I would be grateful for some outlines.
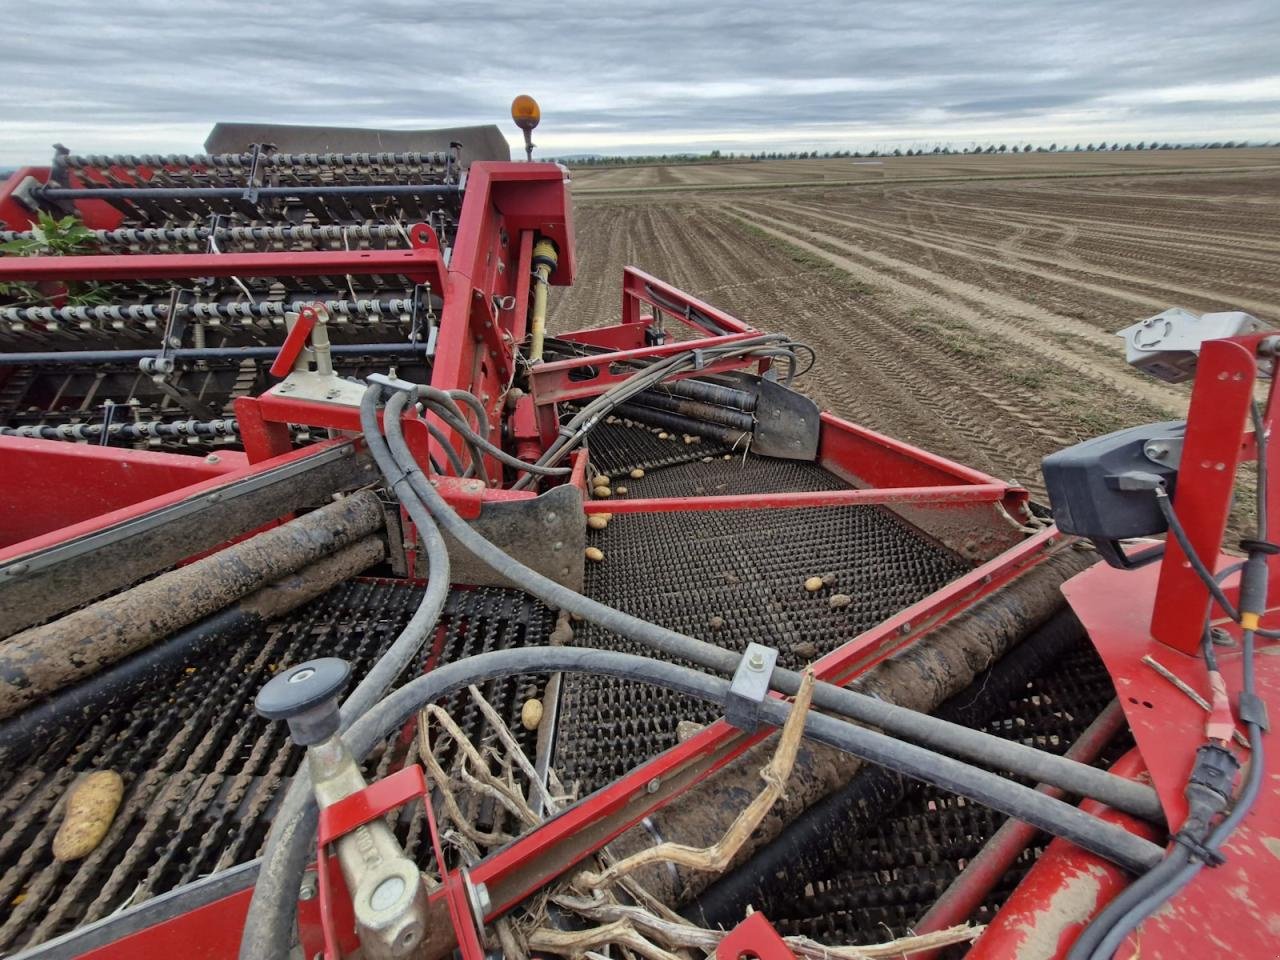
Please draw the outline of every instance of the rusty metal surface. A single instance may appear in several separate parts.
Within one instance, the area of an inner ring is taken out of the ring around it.
[[[580,490],[566,483],[531,500],[487,503],[483,505],[480,516],[470,523],[481,535],[534,570],[571,589],[582,590],[586,531]],[[445,538],[450,556],[452,582],[457,584],[521,587],[499,576],[446,533]]]
[[[62,546],[20,559],[24,572],[0,576],[0,637],[7,636],[124,587],[192,555],[208,549],[293,511],[327,501],[333,493],[354,488],[369,479],[367,456],[357,454],[352,442],[318,453],[313,460],[295,462],[219,489],[216,497],[207,492],[187,503],[160,509],[153,518],[143,517],[85,539],[84,543]]]
[[[41,696],[88,676],[174,631],[381,528],[384,516],[375,493],[363,490],[289,522],[50,623],[14,635],[0,645],[0,717],[9,716]]]

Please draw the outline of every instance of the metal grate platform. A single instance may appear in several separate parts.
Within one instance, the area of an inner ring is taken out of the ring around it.
[[[931,542],[887,510],[876,506],[799,509],[711,511],[616,515],[604,532],[589,532],[589,541],[604,550],[605,562],[588,564],[586,590],[592,597],[641,617],[735,651],[754,641],[778,648],[781,665],[797,670],[945,585],[969,568],[964,561]],[[676,742],[676,725],[684,719],[707,723],[716,712],[682,696],[615,679],[575,676],[565,678],[555,759],[565,782],[579,780],[584,790],[597,789]],[[749,456],[667,466],[628,483],[628,496],[675,496],[699,493],[766,492],[834,489],[845,485],[818,465]],[[632,643],[585,622],[575,626],[575,644],[643,653]],[[807,576],[834,574],[834,587],[814,593],[803,589]],[[853,598],[847,607],[832,610],[827,600],[837,591]]]
[[[301,761],[301,751],[289,747],[284,724],[270,724],[253,713],[254,694],[280,667],[316,656],[333,655],[351,659],[357,677],[389,646],[421,600],[422,588],[402,581],[349,581],[283,619],[178,666],[170,686],[151,691],[126,710],[115,711],[81,727],[64,731],[25,766],[4,771],[0,786],[0,823],[0,953],[32,945],[207,874],[254,858],[265,838],[280,790]],[[441,664],[485,651],[541,643],[554,622],[548,609],[518,591],[489,588],[451,593],[434,643],[422,660]],[[62,865],[51,859],[50,843],[62,817],[58,804],[79,773],[113,769],[125,779],[125,800],[105,841],[84,861]],[[533,736],[518,721],[523,700],[541,695],[542,678],[513,676],[490,682],[481,691],[508,722],[530,757],[534,754]],[[444,704],[467,731],[480,729],[480,715],[465,693]],[[385,750],[376,767],[385,774],[396,754]]]

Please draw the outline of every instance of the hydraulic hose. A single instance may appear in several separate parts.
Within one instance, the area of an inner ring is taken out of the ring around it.
[[[415,524],[424,546],[428,576],[427,588],[417,610],[384,655],[373,666],[342,704],[340,716],[344,731],[378,701],[431,636],[446,601],[450,585],[450,563],[446,546],[438,528],[398,471],[377,424],[377,392],[371,388],[361,400],[361,422],[371,454]],[[240,960],[283,955],[262,950],[263,932],[256,918],[269,917],[275,924],[283,914],[285,925],[292,926],[294,901],[308,853],[309,840],[315,832],[317,814],[304,770],[288,788],[279,814],[272,823],[263,860],[263,868],[253,892],[241,945]],[[270,870],[282,868],[271,855],[274,849],[290,850],[288,864],[290,871],[296,859],[301,863],[294,880],[284,884],[271,881]],[[288,944],[288,938],[273,941]]]
[[[1161,823],[1164,813],[1152,788],[1022,744],[905,709],[875,698],[826,683],[815,684],[813,701],[816,706],[930,747],[1004,769],[1037,782],[1057,786],[1071,794],[1096,798],[1115,808]],[[386,412],[387,440],[398,467],[390,476],[407,476],[410,486],[442,528],[478,559],[553,608],[567,609],[604,628],[675,659],[690,662],[723,675],[731,675],[739,665],[737,654],[611,608],[546,578],[495,546],[458,517],[420,471],[405,443],[398,417],[410,397],[402,391],[389,398]],[[773,675],[773,688],[793,696],[800,686],[800,673],[777,668]],[[365,396],[376,395],[380,388],[375,386]]]
[[[811,712],[805,719],[805,736],[919,779],[926,779],[1050,830],[1132,870],[1148,869],[1162,858],[1162,849],[1128,832],[1011,781],[839,719]],[[730,681],[668,662],[630,654],[571,647],[527,647],[482,654],[439,667],[394,691],[354,722],[342,737],[358,763],[422,707],[469,685],[507,675],[586,672],[656,684],[695,698],[724,705]],[[240,958],[283,957],[290,945],[296,894],[312,850],[318,814],[306,772],[300,772],[286,795],[270,833],[241,943]],[[791,703],[767,697],[761,705],[761,720],[768,725],[781,726],[789,715]]]
[[[434,629],[448,595],[450,584],[450,562],[446,546],[437,526],[411,498],[406,501],[404,494],[411,491],[402,479],[391,486],[413,519],[424,547],[428,582],[423,598],[413,616],[392,644],[373,666],[342,704],[341,715],[343,730],[379,700],[422,648]],[[394,462],[381,435],[369,438],[370,453],[385,477],[394,467]],[[361,419],[367,438],[371,424],[377,434],[376,398],[371,404],[367,393],[361,403]]]

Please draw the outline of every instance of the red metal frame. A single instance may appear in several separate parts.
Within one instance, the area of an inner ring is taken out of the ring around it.
[[[1098,564],[1065,583],[1063,590],[1106,665],[1138,747],[1171,826],[1177,830],[1187,815],[1183,791],[1198,747],[1205,742],[1208,713],[1151,666],[1156,664],[1212,702],[1199,645],[1209,595],[1171,535],[1161,563],[1127,571]],[[1239,559],[1220,553],[1238,464],[1257,456],[1256,439],[1247,430],[1260,334],[1205,343],[1201,350],[1173,503],[1196,551],[1210,569],[1218,570]],[[1117,956],[1203,957],[1206,917],[1212,917],[1214,951],[1224,956],[1256,956],[1260,944],[1274,941],[1280,916],[1254,903],[1246,893],[1280,887],[1280,849],[1271,835],[1280,819],[1280,792],[1266,788],[1225,847],[1226,864],[1202,871],[1176,901],[1194,908],[1161,910],[1144,923]],[[1041,908],[1085,866],[1101,878],[1108,897],[1128,881],[1106,876],[1082,854],[1053,847],[1002,913],[1014,917],[993,936],[1009,950],[1017,938],[1017,910]],[[1280,708],[1280,643],[1259,638],[1255,666],[1257,694],[1273,714]],[[1239,628],[1214,610],[1232,642],[1215,650],[1219,669],[1233,700],[1243,684]],[[1270,750],[1265,757],[1264,784],[1280,779],[1280,757]],[[1263,416],[1269,434],[1275,421],[1276,395],[1274,384]],[[1274,511],[1280,486],[1273,478],[1264,494],[1267,507]],[[1269,468],[1280,463],[1279,444],[1270,444]],[[1222,585],[1229,597],[1237,593],[1237,574]],[[1280,619],[1274,604],[1262,623],[1274,626]],[[1280,573],[1273,561],[1270,580],[1274,585]],[[1005,955],[996,948],[980,956]],[[1242,761],[1249,760],[1247,752],[1236,747]]]
[[[963,870],[915,925],[914,932],[919,935],[936,932],[967,921],[990,895],[1017,860],[1031,845],[1039,834],[1039,830],[1027,822],[1009,818],[990,838],[975,857],[966,863]],[[1092,764],[1125,726],[1124,713],[1114,701],[1086,732],[1073,743],[1066,756],[1081,763]],[[942,954],[945,948],[931,948],[913,954],[914,960],[932,960]],[[1066,795],[1062,789],[1041,784],[1036,790],[1059,800]]]
[[[74,537],[132,514],[153,509],[157,502],[182,499],[185,491],[213,489],[242,475],[248,461],[237,451],[218,452],[215,460],[146,450],[136,450],[17,437],[0,437],[0,562]]]
[[[1248,423],[1257,368],[1257,345],[1268,334],[1256,334],[1204,343],[1200,353],[1173,505],[1197,554],[1207,562],[1218,555],[1223,544],[1239,463],[1256,458],[1256,449]],[[1151,623],[1151,635],[1184,654],[1195,655],[1199,648],[1201,624],[1210,595],[1194,571],[1172,535],[1167,540]],[[1273,380],[1264,412],[1265,429],[1272,433],[1277,416],[1277,394]],[[1280,438],[1268,446],[1270,477],[1280,477]],[[1280,516],[1280,486],[1273,484],[1267,495],[1267,507],[1273,516]],[[1280,564],[1272,564],[1271,588],[1280,587]]]
[[[653,318],[641,315],[641,305],[646,304],[654,311],[660,311],[696,331],[712,335],[758,333],[749,324],[635,267],[625,267],[622,284],[622,325],[648,323]],[[721,330],[699,323],[688,316],[677,313],[659,302],[659,297],[668,303],[698,311],[713,321]],[[649,289],[659,296],[651,296]]]
[[[722,346],[753,338],[757,333],[751,332],[712,337],[572,358],[539,364],[530,369],[530,388],[536,404],[540,406],[599,395],[610,387],[627,379],[636,372],[635,362],[651,361],[689,350]],[[686,371],[671,377],[677,379],[739,369],[760,363],[755,359],[732,358],[709,362],[702,369]]]
[[[749,915],[722,939],[716,950],[716,960],[795,960],[795,956],[763,914],[757,912]]]
[[[1006,960],[1013,957],[1063,958],[1089,921],[1131,882],[1129,876],[1119,867],[1060,838],[1053,840],[965,956],[967,960]],[[1174,957],[1255,956],[1254,951],[1233,952],[1216,943],[1221,952],[1205,952],[1204,920],[1196,920],[1199,936],[1187,936],[1181,951],[1167,953],[1148,942],[1142,956],[1167,960]],[[1081,804],[1082,809],[1156,843],[1162,839],[1160,831],[1145,822],[1088,799]],[[1143,763],[1137,750],[1124,755],[1110,770],[1115,774],[1133,779],[1143,779]],[[1128,958],[1123,949],[1118,956]]]

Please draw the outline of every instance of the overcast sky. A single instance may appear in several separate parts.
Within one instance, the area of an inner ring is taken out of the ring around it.
[[[804,0],[655,2],[443,3],[424,0],[316,0],[254,4],[229,0],[62,0],[38,4],[13,1],[4,16],[6,39],[0,61],[0,164],[47,162],[54,140],[81,152],[196,152],[214,120],[247,120],[409,128],[496,122],[518,142],[507,111],[515,93],[532,93],[542,104],[543,124],[535,138],[543,154],[832,149],[947,142],[1280,139],[1280,3],[1275,0],[1004,0]]]

